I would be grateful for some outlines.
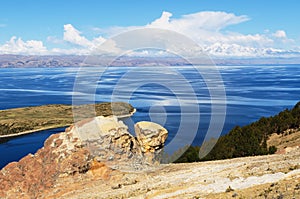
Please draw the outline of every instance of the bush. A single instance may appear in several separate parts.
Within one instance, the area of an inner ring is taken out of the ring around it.
[[[276,153],[277,149],[276,146],[270,146],[269,149],[269,154],[273,154]]]

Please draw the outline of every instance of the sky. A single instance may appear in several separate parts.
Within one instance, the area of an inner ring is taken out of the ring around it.
[[[1,2],[0,11],[0,54],[35,54],[39,55],[54,54],[91,54],[112,37],[126,31],[143,28],[157,28],[171,30],[187,36],[197,43],[205,52],[217,57],[294,57],[300,55],[300,26],[298,25],[300,2],[296,0],[276,1],[242,0],[147,0],[111,0],[107,1],[95,0],[76,1],[68,0],[12,0]]]

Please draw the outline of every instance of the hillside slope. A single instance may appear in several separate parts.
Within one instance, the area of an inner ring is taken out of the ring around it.
[[[103,198],[158,198],[244,198],[300,198],[300,148],[296,146],[292,149],[280,154],[213,161],[194,163],[168,164],[156,165],[155,150],[160,150],[166,138],[162,126],[153,132],[157,125],[151,127],[143,122],[136,126],[139,133],[145,133],[136,139],[127,133],[126,126],[114,119],[100,117],[79,122],[62,133],[53,135],[46,140],[43,148],[33,155],[29,154],[18,162],[10,163],[0,171],[0,198],[25,198],[70,199]],[[99,128],[98,134],[104,139],[88,142],[87,138],[93,137]],[[107,149],[101,152],[98,147]],[[147,139],[150,132],[152,139]]]
[[[72,199],[99,198],[170,198],[233,198],[233,196],[239,198],[279,198],[282,196],[285,198],[300,198],[300,149],[284,155],[272,155],[205,162],[162,165],[158,167],[153,171],[141,173],[127,173],[111,170],[104,165],[97,170],[83,174],[77,175],[70,178],[61,178],[54,188],[46,196],[46,198],[68,198]],[[229,186],[234,190],[228,191]]]

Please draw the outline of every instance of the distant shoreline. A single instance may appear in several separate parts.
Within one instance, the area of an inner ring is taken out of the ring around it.
[[[63,126],[57,125],[58,126],[47,127],[38,129],[25,131],[13,134],[4,135],[0,135],[0,139],[3,138],[7,138],[16,137],[29,134],[38,132],[52,129],[61,128],[65,127],[67,126]],[[71,125],[66,125],[69,126]]]
[[[74,55],[29,55],[0,54],[0,68],[42,68],[71,67],[89,67],[93,65],[85,63],[86,56]],[[109,66],[115,66],[119,67],[126,66],[137,66],[137,62],[141,66],[180,66],[188,65],[192,64],[188,61],[179,57],[172,57],[168,56],[164,57],[129,57],[123,56],[115,60],[114,57],[107,56],[95,63],[94,66],[106,66],[108,61],[112,59],[115,61]],[[212,57],[212,60],[215,65],[223,66],[224,65],[267,65],[296,64],[300,64],[300,59],[298,55],[293,56],[288,58],[280,57],[263,57],[259,58],[255,57],[247,57],[243,58],[235,57],[218,57],[216,56]],[[208,60],[203,59],[197,62],[197,60],[192,60],[194,65],[203,65],[212,64],[211,60],[207,59]]]
[[[133,113],[136,113],[136,110],[134,107],[134,110],[129,114],[128,114],[117,116],[115,116],[119,119],[131,117],[131,116],[135,114]]]

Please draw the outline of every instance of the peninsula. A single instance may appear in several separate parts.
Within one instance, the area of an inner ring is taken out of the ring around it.
[[[80,120],[96,116],[107,116],[114,115],[119,118],[131,116],[135,111],[135,110],[130,104],[122,102],[107,102],[103,103],[76,106],[57,104],[38,106],[19,108],[4,110],[0,110],[0,138],[12,137],[25,134],[31,133],[33,132],[72,125],[74,122],[74,114],[76,114],[75,120]],[[94,113],[90,110],[95,110]]]

